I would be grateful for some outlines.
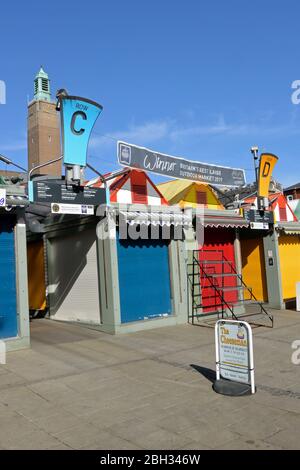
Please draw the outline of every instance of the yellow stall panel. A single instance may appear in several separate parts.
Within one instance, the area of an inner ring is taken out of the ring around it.
[[[252,287],[253,293],[258,300],[266,302],[268,298],[266,280],[265,264],[264,255],[263,243],[262,239],[258,239],[254,238],[254,239],[241,240],[242,268],[242,272],[243,280],[248,287]]]
[[[297,235],[283,235],[279,237],[279,252],[281,275],[283,298],[285,300],[297,297],[296,296],[296,282],[300,282],[300,237]]]
[[[29,307],[30,309],[35,310],[44,310],[46,307],[46,297],[45,274],[44,253],[43,242],[44,241],[40,240],[38,241],[28,243],[27,248],[28,276]]]

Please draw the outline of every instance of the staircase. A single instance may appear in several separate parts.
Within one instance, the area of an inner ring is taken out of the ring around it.
[[[188,263],[188,281],[191,289],[192,301],[191,312],[189,312],[189,321],[194,324],[195,320],[203,322],[209,326],[213,325],[217,319],[230,319],[246,321],[254,326],[260,326],[273,327],[273,316],[266,310],[264,306],[255,296],[251,288],[246,285],[241,276],[236,270],[232,262],[226,259],[222,250],[193,250],[193,256],[192,263]]]

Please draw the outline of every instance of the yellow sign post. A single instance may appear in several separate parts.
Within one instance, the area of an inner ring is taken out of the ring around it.
[[[273,170],[279,158],[273,154],[267,153],[263,153],[260,157],[259,171],[258,186],[258,196],[263,197],[268,197],[269,191],[269,187]]]

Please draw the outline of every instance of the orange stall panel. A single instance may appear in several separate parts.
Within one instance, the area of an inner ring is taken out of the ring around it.
[[[247,286],[252,288],[253,293],[257,299],[264,302],[268,301],[265,266],[263,242],[262,238],[253,238],[249,239],[245,239],[241,240],[242,269],[243,280]]]
[[[43,239],[38,241],[30,242],[27,246],[28,279],[29,306],[30,310],[45,310],[46,306],[46,296],[45,273],[45,265],[44,252]]]
[[[296,283],[300,281],[300,237],[297,235],[279,235],[279,253],[281,274],[282,284],[282,292],[284,300],[292,299],[296,297]]]

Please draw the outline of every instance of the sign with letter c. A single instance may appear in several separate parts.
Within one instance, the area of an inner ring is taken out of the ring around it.
[[[85,98],[67,95],[60,98],[60,105],[63,149],[64,164],[69,165],[79,165],[82,167],[86,167],[88,145],[91,133],[95,123],[103,108],[100,104]]]

